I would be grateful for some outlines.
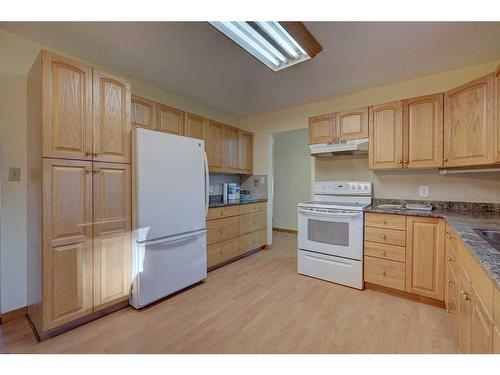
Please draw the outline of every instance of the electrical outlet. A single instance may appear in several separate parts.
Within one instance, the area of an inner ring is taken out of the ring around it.
[[[260,179],[256,178],[254,180],[254,187],[258,187],[259,185],[259,180]]]
[[[8,180],[10,181],[14,181],[19,182],[21,179],[21,169],[19,168],[10,167],[9,170],[9,175]]]
[[[419,186],[419,197],[424,198],[429,197],[430,193],[429,188],[430,187],[425,185],[423,186]]]

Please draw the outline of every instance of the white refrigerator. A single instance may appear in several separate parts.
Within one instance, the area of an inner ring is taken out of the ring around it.
[[[130,304],[138,309],[205,279],[207,275],[206,244],[206,215],[208,208],[208,168],[203,140],[163,133],[137,128],[134,133],[133,148],[133,218],[132,291]]]

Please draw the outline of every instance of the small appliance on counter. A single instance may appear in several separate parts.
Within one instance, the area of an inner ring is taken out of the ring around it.
[[[240,200],[242,201],[246,201],[251,199],[251,194],[249,190],[241,190],[240,193]]]
[[[224,202],[238,200],[240,199],[240,187],[235,183],[224,183],[223,186],[223,200]]]

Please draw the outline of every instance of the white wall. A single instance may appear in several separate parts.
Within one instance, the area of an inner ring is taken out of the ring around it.
[[[1,162],[0,205],[0,313],[6,312],[26,305],[26,253],[27,239],[26,229],[27,221],[26,202],[27,194],[26,188],[27,100],[27,74],[41,49],[53,50],[34,41],[0,30],[0,158]],[[128,77],[131,81],[133,93],[148,98],[225,123],[234,124],[235,118],[231,115],[164,90],[151,84]],[[7,182],[8,167],[21,167],[21,182]],[[60,51],[53,51],[62,55],[81,61]],[[106,71],[113,71],[113,67],[98,67]]]
[[[306,128],[298,130],[278,133],[274,135],[274,147],[273,151],[274,187],[273,221],[272,222],[273,227],[282,229],[297,230],[297,203],[309,200],[311,193],[311,159],[308,146],[308,133]]]

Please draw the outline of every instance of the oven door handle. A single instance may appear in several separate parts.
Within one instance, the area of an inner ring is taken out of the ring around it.
[[[334,213],[324,212],[310,211],[299,208],[299,212],[309,216],[316,216],[323,217],[336,218],[334,217],[341,218],[351,218],[358,217],[362,215],[362,212],[348,213]]]

